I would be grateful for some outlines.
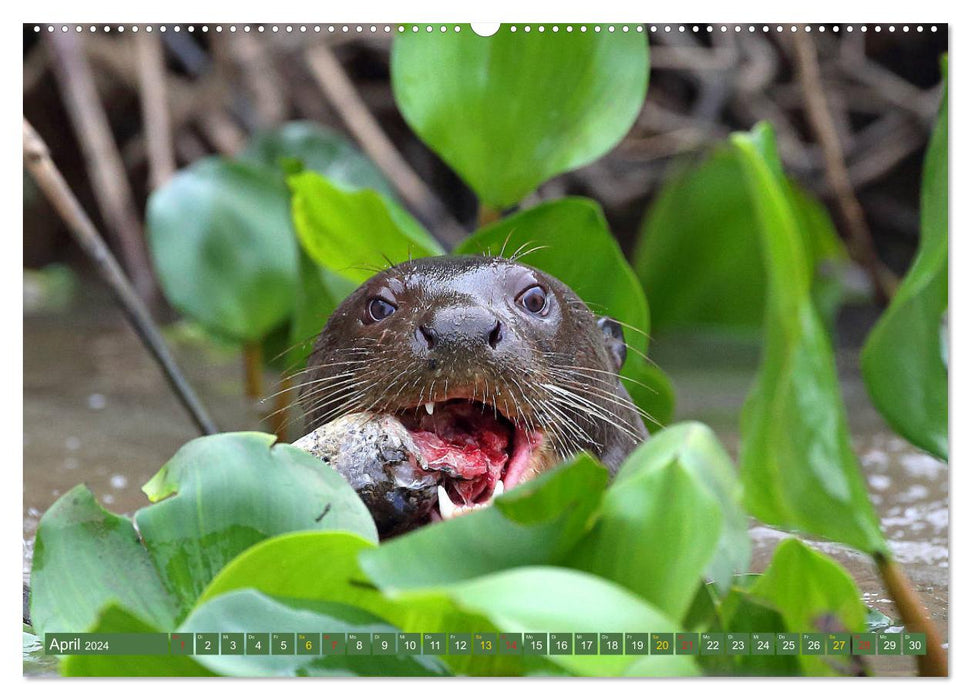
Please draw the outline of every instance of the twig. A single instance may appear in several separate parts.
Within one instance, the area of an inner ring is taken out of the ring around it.
[[[245,383],[245,391],[247,396],[252,399],[256,399],[261,397],[263,393],[263,353],[260,341],[252,341],[243,344],[243,359]]]
[[[246,33],[223,37],[215,44],[221,53],[225,53],[238,70],[251,100],[255,128],[267,128],[281,123],[286,117],[289,105],[284,88],[287,84],[281,79],[267,51],[267,44]]]
[[[319,44],[307,51],[306,58],[310,70],[318,84],[366,153],[389,179],[406,203],[428,222],[436,224],[438,235],[448,244],[453,245],[459,242],[465,234],[430,189],[421,179],[399,153],[362,100],[337,59],[327,46]]]
[[[883,556],[877,555],[875,560],[882,578],[906,628],[911,631],[925,633],[927,654],[916,656],[919,674],[923,676],[948,676],[948,659],[943,647],[941,638],[926,609],[901,568],[897,563]]]
[[[817,52],[812,39],[808,34],[798,32],[793,35],[797,73],[803,90],[807,115],[818,142],[823,151],[827,180],[835,196],[849,242],[851,254],[868,272],[879,302],[884,305],[892,298],[896,284],[893,274],[883,265],[878,256],[863,211],[851,183],[834,123],[827,104],[820,76]]]
[[[152,302],[157,292],[145,248],[141,224],[119,150],[113,139],[106,113],[99,100],[93,76],[78,38],[72,33],[55,33],[50,36],[50,45],[53,49],[56,74],[64,102],[85,157],[86,171],[91,182],[99,209],[109,232],[118,243],[122,258],[138,293],[144,301]]]
[[[23,124],[24,165],[40,189],[54,207],[80,246],[95,264],[99,274],[109,286],[139,338],[158,363],[170,385],[202,434],[215,434],[218,429],[175,363],[143,302],[135,292],[122,270],[50,157],[47,146],[25,118]]]
[[[140,89],[140,96],[150,170],[150,180],[152,189],[156,189],[166,182],[176,171],[171,124],[166,89],[166,83],[163,48],[158,35],[144,32],[136,36]]]
[[[199,127],[216,150],[225,155],[231,156],[241,151],[246,142],[246,134],[229,116],[217,108],[212,108],[204,111],[198,115],[198,121]]]

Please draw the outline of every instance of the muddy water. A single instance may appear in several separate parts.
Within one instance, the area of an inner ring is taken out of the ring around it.
[[[28,575],[34,534],[40,516],[63,492],[84,481],[109,510],[128,514],[147,503],[140,488],[179,447],[197,434],[155,367],[96,281],[85,281],[69,310],[24,315],[24,577]],[[838,358],[856,452],[861,458],[871,495],[894,553],[915,585],[947,639],[949,574],[948,561],[948,476],[946,466],[895,437],[870,405],[856,369],[856,350],[843,349]],[[678,386],[678,418],[700,420],[712,426],[733,453],[738,449],[737,411],[748,388],[757,357],[751,349],[660,338],[653,345],[653,355]],[[169,337],[178,359],[223,430],[260,429],[259,412],[270,410],[241,396],[242,369],[238,355],[180,335]],[[847,567],[858,583],[868,604],[895,619],[896,614],[868,558],[832,543],[812,543]],[[753,522],[753,571],[763,571],[784,534]],[[899,675],[913,673],[913,661],[904,657],[869,657],[874,673]]]

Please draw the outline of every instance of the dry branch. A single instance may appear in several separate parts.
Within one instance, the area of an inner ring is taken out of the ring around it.
[[[98,97],[94,79],[79,40],[73,33],[54,33],[49,38],[54,56],[54,63],[61,94],[85,158],[86,169],[102,216],[109,231],[117,242],[126,267],[141,298],[149,302],[155,299],[155,286],[144,243],[142,228],[131,189],[120,153],[112,135],[106,112]]]
[[[50,157],[47,146],[25,118],[23,124],[23,143],[24,165],[40,189],[56,210],[77,242],[94,263],[99,274],[109,286],[139,338],[159,365],[173,390],[202,434],[215,434],[218,429],[186,380],[169,352],[146,307],[129,282],[121,268]]]
[[[807,115],[824,156],[826,178],[835,196],[849,244],[851,255],[867,270],[879,302],[885,304],[892,298],[896,284],[893,274],[883,265],[878,256],[866,221],[864,211],[857,198],[848,172],[834,122],[829,109],[821,80],[817,53],[812,37],[798,31],[793,38],[797,73],[803,90]]]
[[[146,138],[148,158],[150,169],[150,182],[152,189],[156,189],[166,182],[176,171],[171,122],[167,97],[163,47],[158,36],[144,32],[136,36],[137,58],[139,73],[141,107]]]

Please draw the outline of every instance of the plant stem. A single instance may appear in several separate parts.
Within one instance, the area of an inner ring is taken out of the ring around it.
[[[263,375],[262,377],[263,366],[262,345],[259,341],[244,343],[243,350],[245,385],[246,396],[252,399],[257,399],[261,397],[263,393]]]
[[[289,405],[293,391],[293,379],[289,376],[284,376],[280,382],[281,389],[277,394],[274,401],[273,412],[270,414],[269,419],[271,429],[279,441],[286,441],[286,437],[285,432],[288,421],[287,416],[288,411],[286,410]]]
[[[65,223],[68,229],[82,249],[94,263],[101,278],[110,288],[140,340],[158,364],[171,387],[202,434],[213,434],[219,431],[171,356],[145,305],[133,288],[121,268],[50,157],[47,146],[25,118],[23,124],[23,142],[24,166]]]
[[[480,202],[477,217],[478,227],[481,228],[497,221],[501,218],[501,210],[490,207],[490,206]]]
[[[927,654],[916,656],[920,676],[948,676],[948,658],[943,646],[941,638],[926,609],[903,570],[898,564],[886,556],[878,553],[874,558],[883,581],[901,616],[904,625],[911,631],[926,634]]]

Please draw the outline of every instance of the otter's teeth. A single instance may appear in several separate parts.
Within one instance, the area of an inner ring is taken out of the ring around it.
[[[496,483],[492,497],[493,499],[500,496],[504,493],[504,484],[500,479]]]
[[[432,415],[434,411],[434,404],[433,402],[429,402],[424,404],[425,409],[428,414]]]
[[[443,519],[449,519],[453,517],[457,508],[451,500],[443,486],[439,485],[438,488],[438,496],[440,513]]]

